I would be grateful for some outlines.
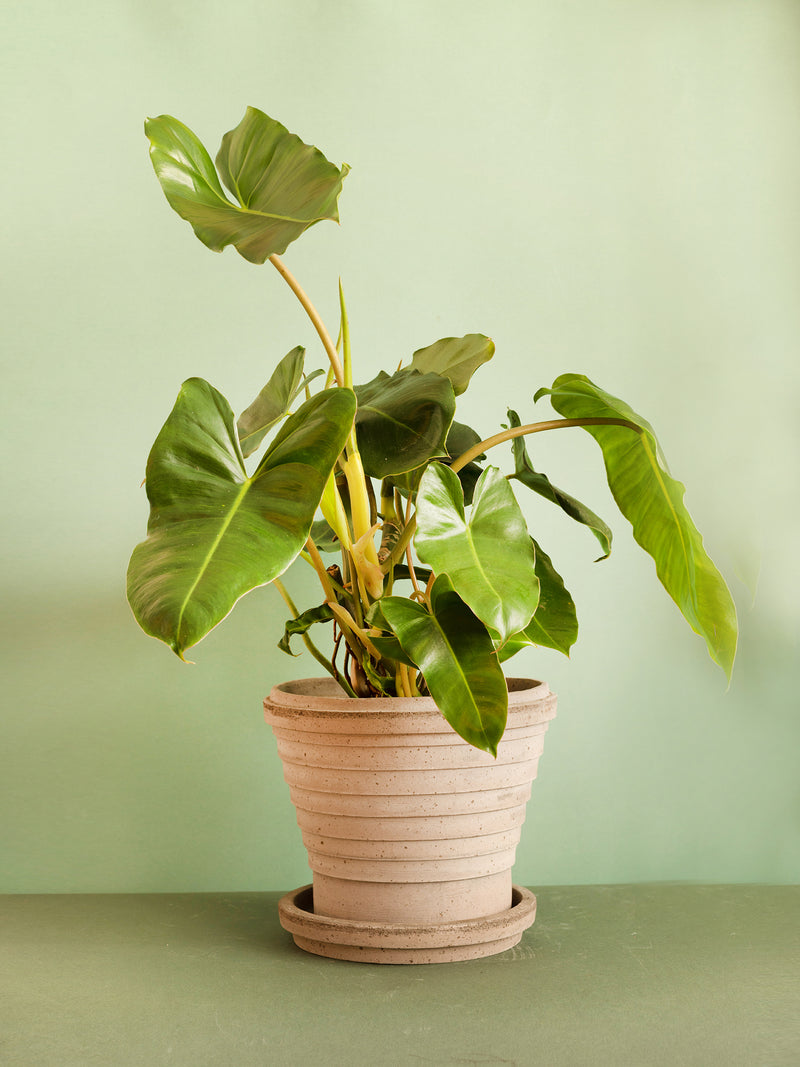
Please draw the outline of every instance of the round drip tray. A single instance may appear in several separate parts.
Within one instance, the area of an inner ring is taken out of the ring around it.
[[[430,924],[363,922],[314,914],[313,908],[313,887],[308,885],[286,894],[279,902],[279,916],[282,927],[290,933],[299,948],[317,955],[356,962],[397,964],[439,963],[474,959],[497,954],[518,944],[524,931],[533,924],[536,912],[536,896],[527,889],[515,885],[512,890],[512,904],[509,910],[481,918]]]

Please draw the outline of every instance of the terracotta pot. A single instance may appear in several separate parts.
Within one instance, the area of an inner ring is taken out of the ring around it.
[[[265,702],[266,718],[274,732],[313,874],[313,895],[299,889],[280,902],[281,921],[302,948],[339,958],[399,962],[473,958],[497,952],[516,944],[535,916],[535,897],[512,887],[511,872],[524,815],[548,723],[555,715],[556,699],[543,682],[509,678],[509,721],[496,760],[458,738],[430,698],[357,700],[345,697],[331,679],[307,679],[276,686]]]

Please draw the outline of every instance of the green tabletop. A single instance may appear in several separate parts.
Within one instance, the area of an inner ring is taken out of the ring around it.
[[[608,887],[541,888],[537,921],[516,948],[489,959],[462,963],[407,967],[342,963],[298,951],[277,922],[276,893],[143,895],[11,896],[0,898],[0,1062],[5,1067],[208,1065],[389,1065],[410,1064],[675,1065],[768,1067],[800,1064],[800,889],[794,887],[637,885]]]

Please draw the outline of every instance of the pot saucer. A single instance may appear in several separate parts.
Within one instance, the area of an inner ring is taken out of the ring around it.
[[[282,927],[292,935],[296,945],[305,951],[330,958],[359,962],[393,964],[439,963],[475,959],[500,953],[518,944],[524,931],[533,924],[536,912],[536,896],[524,887],[512,886],[512,906],[506,911],[480,918],[427,924],[363,922],[314,914],[313,908],[313,886],[307,885],[285,895],[279,902],[279,916]]]

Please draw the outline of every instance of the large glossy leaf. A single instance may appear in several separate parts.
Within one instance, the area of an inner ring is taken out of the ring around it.
[[[172,209],[191,224],[197,237],[209,248],[218,252],[231,243],[249,262],[262,263],[272,254],[282,254],[288,245],[313,224],[326,219],[338,221],[337,199],[349,168],[345,165],[340,169],[331,164],[318,149],[308,145],[258,109],[249,107],[241,123],[224,136],[217,158],[218,175],[204,146],[191,130],[172,116],[164,115],[145,121],[145,131],[150,143],[151,162]],[[224,195],[219,176],[236,199],[234,204]]]
[[[390,376],[383,371],[370,382],[355,389],[358,402],[356,421],[357,440],[366,475],[380,479],[414,470],[432,458],[446,456],[446,441],[455,411],[455,398],[450,380],[435,373],[423,374],[406,368]]]
[[[251,477],[246,474],[230,407],[220,393],[200,378],[185,382],[174,407],[150,452],[145,479],[151,507],[147,539],[135,548],[128,570],[128,597],[138,623],[149,634],[167,643],[180,657],[220,622],[244,593],[281,575],[304,545],[326,480],[344,444],[354,418],[355,398],[351,390],[335,389],[318,393],[286,421]]]
[[[237,430],[243,456],[247,457],[256,450],[270,429],[286,415],[295,396],[302,378],[305,349],[299,346],[289,352],[279,363],[267,384],[250,406],[242,413],[237,421]]]
[[[446,377],[452,382],[455,394],[459,395],[465,391],[475,370],[492,358],[496,347],[490,338],[480,334],[470,334],[460,338],[451,337],[442,339],[423,349],[418,350],[413,354],[411,368],[423,373],[434,372]]]
[[[583,375],[565,374],[556,379],[552,388],[540,390],[535,397],[548,394],[555,409],[567,418],[599,417],[624,418],[636,424],[642,432],[615,425],[585,427],[602,448],[609,485],[620,510],[632,524],[635,539],[654,559],[658,576],[692,628],[705,639],[710,654],[730,678],[737,644],[737,621],[734,603],[725,582],[704,549],[702,539],[684,503],[685,486],[670,476],[659,458],[660,449],[650,424],[621,400],[607,393]]]
[[[607,558],[611,551],[612,531],[603,520],[587,507],[571,496],[553,485],[545,475],[534,470],[528,455],[524,437],[518,437],[511,440],[515,465],[515,473],[511,476],[518,480],[528,488],[560,507],[564,512],[576,521],[585,525],[592,531],[603,549],[603,555],[600,560]],[[508,413],[510,427],[519,427],[521,423],[517,413],[509,408]]]
[[[502,663],[522,648],[531,645],[551,648],[568,656],[570,649],[578,637],[578,621],[574,603],[561,577],[555,569],[550,558],[534,540],[536,563],[535,567],[540,589],[539,601],[535,614],[526,628],[511,638],[499,653]]]
[[[457,475],[441,463],[432,463],[421,480],[417,498],[417,527],[415,543],[419,557],[438,575],[446,574],[459,594],[501,644],[528,624],[537,606],[539,593],[533,548],[521,510],[507,481],[496,468],[490,467],[483,472],[476,486],[470,514],[466,519],[463,493]]]
[[[506,724],[508,700],[506,683],[488,631],[452,588],[448,579],[439,576],[432,587],[430,612],[417,602],[397,597],[385,598],[381,604],[382,614],[408,656],[422,671],[427,687],[445,718],[461,737],[475,747],[495,755]]]

